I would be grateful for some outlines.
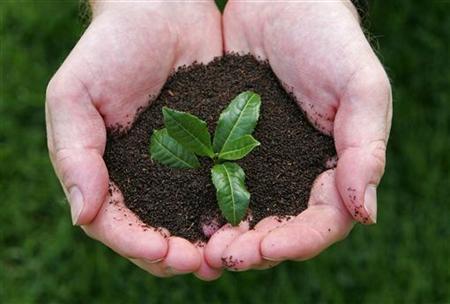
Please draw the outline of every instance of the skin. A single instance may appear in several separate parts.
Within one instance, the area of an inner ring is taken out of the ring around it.
[[[250,231],[245,227],[225,227],[213,235],[206,248],[207,260],[213,267],[220,267],[224,260],[232,262],[223,265],[233,270],[262,269],[270,267],[284,260],[305,260],[315,256],[332,244],[346,237],[353,226],[355,220],[364,224],[375,224],[377,211],[376,188],[384,171],[386,145],[391,125],[392,109],[392,99],[389,81],[383,68],[364,36],[359,24],[357,12],[349,1],[280,3],[274,2],[246,2],[232,1],[227,4],[223,19],[224,47],[226,52],[251,53],[269,62],[272,68],[287,90],[292,91],[299,101],[299,105],[314,125],[325,133],[334,136],[338,158],[337,167],[321,174],[313,185],[307,210],[288,221],[281,223],[272,218],[266,218]]]
[[[263,269],[271,267],[285,260],[304,260],[314,256],[349,233],[355,220],[367,224],[376,222],[376,189],[384,170],[386,145],[390,128],[392,112],[390,85],[386,74],[361,31],[355,10],[348,1],[319,3],[304,2],[292,3],[229,1],[222,18],[213,2],[187,3],[99,2],[93,4],[94,18],[88,29],[48,85],[46,104],[48,144],[51,160],[70,203],[73,224],[80,225],[89,236],[102,242],[140,267],[157,276],[164,277],[193,272],[200,279],[211,280],[219,277],[224,266],[232,270]],[[106,126],[130,123],[138,108],[147,104],[149,95],[157,95],[168,76],[176,67],[198,61],[206,63],[225,51],[250,53],[268,60],[279,79],[295,94],[311,121],[322,131],[334,136],[338,155],[337,167],[321,174],[314,183],[308,209],[296,217],[281,223],[270,217],[261,221],[252,231],[244,221],[238,228],[226,225],[214,233],[206,246],[198,246],[178,237],[173,237],[164,229],[141,228],[142,223],[124,206],[120,192],[108,193],[108,173],[102,158],[106,141]]]
[[[152,274],[163,277],[193,272],[199,277],[206,280],[217,278],[222,270],[213,269],[206,264],[202,248],[178,237],[171,237],[166,230],[142,229],[142,224],[124,205],[121,193],[114,193],[112,199],[108,193],[108,173],[102,157],[106,142],[106,127],[117,124],[125,125],[131,121],[139,107],[145,106],[150,96],[156,96],[170,73],[178,67],[196,61],[207,62],[223,53],[220,14],[214,3],[180,3],[108,2],[93,3],[93,21],[63,64],[51,80],[47,88],[46,109],[48,144],[51,160],[70,203],[73,224],[80,226],[91,237],[98,240]],[[110,200],[118,203],[109,204]]]

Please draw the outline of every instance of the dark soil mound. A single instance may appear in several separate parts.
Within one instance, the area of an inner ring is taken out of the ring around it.
[[[104,157],[112,180],[116,183],[123,193],[126,205],[147,224],[154,227],[165,227],[174,235],[181,236],[193,241],[206,239],[202,231],[202,223],[209,222],[215,218],[221,223],[225,222],[221,216],[216,201],[215,190],[210,178],[211,161],[202,158],[202,169],[194,170],[173,169],[151,161],[148,150],[152,131],[163,127],[161,108],[165,105],[178,110],[190,112],[206,121],[213,135],[220,113],[236,95],[248,89],[261,95],[261,116],[253,135],[262,144],[242,160],[238,161],[247,175],[246,184],[251,195],[250,206],[253,226],[263,218],[272,215],[297,215],[306,208],[311,186],[317,175],[324,171],[326,160],[335,154],[333,139],[318,132],[308,121],[290,94],[286,93],[267,63],[259,62],[251,56],[228,55],[215,60],[207,65],[196,64],[180,69],[170,77],[157,99],[145,110],[141,111],[131,129],[125,133],[119,129],[109,130],[107,145]]]

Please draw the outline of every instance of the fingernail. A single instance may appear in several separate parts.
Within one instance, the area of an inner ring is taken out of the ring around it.
[[[70,204],[72,221],[73,225],[77,225],[79,217],[83,209],[84,204],[84,200],[83,196],[81,192],[77,186],[74,186],[70,188],[69,193],[69,202]]]
[[[284,259],[276,259],[263,256],[262,257],[263,259],[267,261],[276,262],[282,261]]]
[[[178,270],[172,267],[168,266],[166,268],[166,273],[170,275],[179,275],[187,273],[188,272],[184,271]]]
[[[369,184],[366,189],[364,199],[364,207],[370,218],[373,223],[376,223],[377,217],[377,200],[376,185],[372,184]]]
[[[240,272],[245,271],[245,269],[241,269],[235,268],[229,267],[231,268],[226,268],[227,271],[234,272]]]
[[[159,258],[157,259],[152,260],[148,259],[144,259],[145,262],[147,263],[154,264],[162,261],[164,258]]]

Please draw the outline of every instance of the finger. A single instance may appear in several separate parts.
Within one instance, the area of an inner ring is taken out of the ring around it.
[[[49,153],[57,175],[68,198],[71,209],[72,221],[74,225],[88,224],[94,219],[100,207],[105,199],[108,187],[108,173],[102,157],[106,140],[106,131],[101,116],[92,104],[88,93],[79,81],[69,76],[63,77],[57,75],[52,80],[47,88],[46,105],[46,118]]]
[[[386,145],[390,128],[392,112],[391,92],[388,78],[378,62],[374,67],[365,68],[355,75],[349,83],[341,99],[335,119],[334,134],[336,147],[339,159],[337,166],[337,186],[342,199],[355,220],[365,224],[376,223],[377,213],[377,201],[376,188],[384,172],[385,162]]]
[[[316,255],[329,246],[339,240],[343,239],[349,232],[353,226],[351,217],[343,204],[335,185],[335,170],[328,170],[320,175],[316,180],[312,189],[308,208],[303,212],[286,224],[269,232],[261,242],[261,253],[264,259],[274,261],[280,261],[288,259],[293,260],[303,260],[308,259]]]
[[[208,238],[209,238],[221,228],[220,225],[221,225],[217,219],[213,218],[213,219],[207,221],[202,224],[202,231],[204,235]]]
[[[169,249],[167,255],[161,263],[168,273],[174,275],[184,274],[194,272],[200,268],[202,260],[201,255],[195,245],[185,239],[178,237],[173,236],[169,238]]]
[[[280,261],[272,261],[263,259],[261,263],[258,264],[253,266],[252,269],[259,270],[266,270],[274,267],[280,264],[282,262]]]
[[[287,221],[274,216],[262,220],[252,229],[236,237],[227,248],[222,255],[222,261],[224,261],[226,267],[230,270],[237,271],[241,271],[253,268],[259,268],[263,269],[275,263],[264,260],[260,251],[260,245],[262,240],[267,234],[270,231],[285,224]]]
[[[140,259],[129,259],[136,265],[153,275],[160,277],[170,277],[190,273],[195,271],[199,273],[201,265],[201,254],[198,248],[188,241],[182,238],[176,237],[171,237],[168,239],[169,247],[167,255],[164,259],[153,262],[151,261]],[[213,277],[214,273],[205,273],[206,279]]]
[[[204,249],[205,244],[203,243],[199,243],[201,244],[197,244],[197,247],[201,256],[202,261],[200,266],[198,270],[194,273],[195,276],[202,280],[209,281],[215,280],[215,279],[219,278],[222,273],[221,269],[214,268],[210,266],[207,262],[205,258]]]
[[[135,259],[129,258],[130,261],[142,269],[155,276],[163,278],[170,277],[174,276],[173,275],[173,274],[168,273],[166,268],[164,267],[159,263],[158,262],[154,263],[149,262],[141,259]]]
[[[169,244],[167,239],[169,234],[165,229],[157,228],[159,229],[149,227],[141,222],[123,203],[123,198],[119,190],[115,187],[113,187],[112,193],[104,203],[95,219],[88,225],[82,226],[83,230],[91,237],[103,243],[122,256],[132,259],[140,259],[149,263],[156,263],[160,261],[168,255],[169,248]]]
[[[223,253],[232,241],[237,237],[249,229],[248,221],[242,221],[239,226],[234,227],[229,224],[225,225],[212,235],[205,248],[204,252],[206,261],[211,267],[216,268],[222,268],[224,263],[222,259]]]
[[[171,237],[168,239],[169,249],[166,257],[161,260],[151,261],[140,259],[136,259],[130,258],[130,261],[151,274],[160,277],[170,277],[190,273],[196,271],[198,272],[201,266],[201,255],[198,248],[188,241],[182,238],[176,237]],[[205,273],[206,275],[213,276],[213,273]],[[206,279],[210,277],[207,276]]]

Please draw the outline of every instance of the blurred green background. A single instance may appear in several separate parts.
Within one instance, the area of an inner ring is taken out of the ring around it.
[[[450,231],[449,164],[450,78],[449,52],[450,32],[450,4],[444,1],[379,1],[371,5],[368,27],[375,47],[392,80],[394,97],[394,119],[389,147],[386,173],[379,190],[379,217],[377,225],[370,227],[356,226],[347,240],[335,245],[315,259],[300,263],[289,262],[271,270],[240,273],[225,273],[221,279],[211,283],[202,282],[191,276],[161,279],[148,275],[108,249],[84,235],[80,229],[72,227],[68,207],[48,159],[45,140],[44,95],[47,82],[81,35],[84,28],[78,1],[0,1],[1,32],[0,167],[0,303],[305,303],[450,303]]]

